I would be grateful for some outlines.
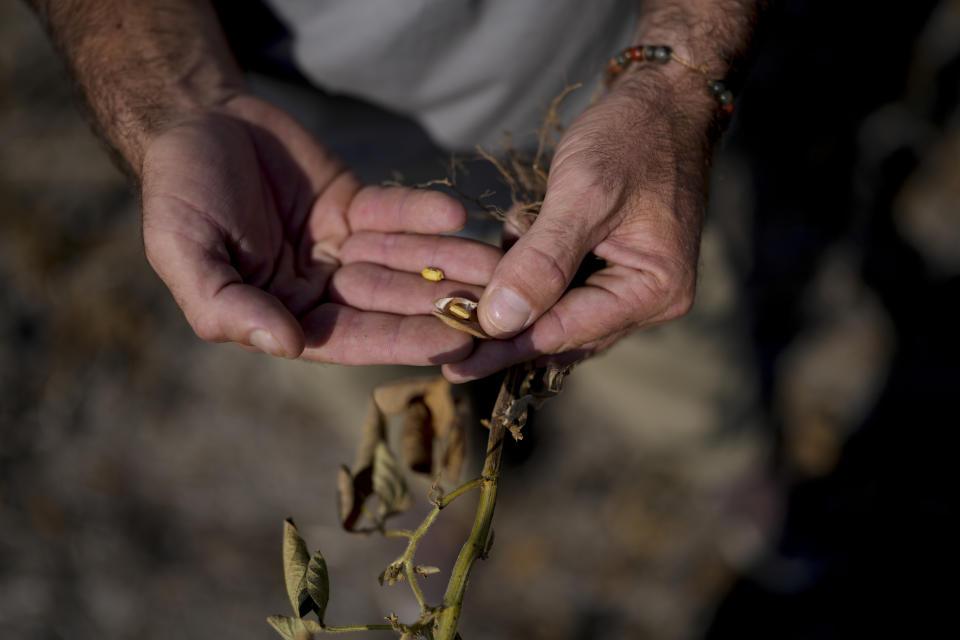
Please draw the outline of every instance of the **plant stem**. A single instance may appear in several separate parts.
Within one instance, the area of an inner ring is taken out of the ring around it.
[[[378,630],[391,631],[395,628],[390,624],[370,624],[368,625],[332,626],[323,627],[321,632],[328,633],[343,633],[365,631],[374,631]]]
[[[434,507],[427,515],[415,531],[401,529],[383,531],[384,535],[388,537],[404,537],[408,538],[407,546],[403,554],[394,564],[401,563],[410,587],[420,607],[422,612],[426,613],[428,607],[417,579],[414,567],[414,557],[419,544],[437,518],[440,511],[462,495],[482,485],[483,478],[476,478],[456,488],[448,494],[437,500]]]
[[[468,578],[474,563],[484,552],[490,532],[495,505],[504,439],[508,425],[508,411],[519,397],[520,389],[528,371],[523,364],[510,367],[502,385],[491,417],[486,456],[480,480],[481,493],[473,526],[469,537],[462,547],[452,571],[436,626],[436,640],[455,640]]]
[[[478,477],[458,487],[438,500],[437,507],[441,509],[446,507],[457,498],[471,490],[482,485],[483,477]]]

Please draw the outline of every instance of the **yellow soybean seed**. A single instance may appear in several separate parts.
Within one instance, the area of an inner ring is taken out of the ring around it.
[[[462,305],[460,304],[454,303],[447,306],[447,311],[453,315],[462,319],[467,320],[471,318],[471,311]]]
[[[421,270],[422,277],[428,280],[436,282],[444,279],[444,272],[440,268],[434,267],[427,267]]]

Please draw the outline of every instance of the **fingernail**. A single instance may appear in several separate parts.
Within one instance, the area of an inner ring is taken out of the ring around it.
[[[272,334],[265,330],[259,329],[252,331],[249,337],[250,344],[255,347],[268,354],[279,357],[286,357],[286,353]]]
[[[531,308],[526,300],[510,289],[506,288],[499,288],[492,291],[485,304],[487,320],[497,329],[502,332],[516,332],[524,329],[531,314]]]
[[[311,249],[311,257],[313,261],[322,263],[339,265],[339,261],[335,256],[335,252],[331,250],[330,243],[328,242],[316,242]]]

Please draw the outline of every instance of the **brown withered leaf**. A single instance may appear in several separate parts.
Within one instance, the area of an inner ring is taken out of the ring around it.
[[[374,396],[369,405],[362,431],[362,438],[358,448],[354,466],[359,471],[365,468],[372,466],[375,449],[379,443],[386,440],[386,421],[385,412],[381,410]]]
[[[414,567],[414,572],[422,577],[426,577],[430,575],[436,574],[440,572],[439,568],[435,566],[430,566],[418,565]]]
[[[515,440],[522,440],[522,429],[525,425],[528,417],[529,407],[539,408],[546,400],[558,394],[562,389],[562,384],[565,377],[572,369],[572,365],[564,367],[556,365],[548,365],[547,367],[537,368],[530,367],[520,387],[519,397],[509,405],[497,419],[504,421]]]
[[[411,501],[405,480],[399,464],[385,442],[379,442],[374,453],[372,484],[374,492],[380,500],[380,517],[384,518],[392,514],[402,512],[410,508]]]
[[[442,460],[442,472],[446,480],[452,483],[457,483],[460,479],[467,452],[467,443],[465,427],[469,417],[469,411],[467,403],[461,400],[456,403],[456,410],[443,442],[444,450]]]
[[[395,562],[387,566],[378,576],[378,581],[381,587],[385,584],[391,586],[397,583],[405,580],[404,570],[404,566],[402,562]]]
[[[448,381],[440,375],[431,380],[424,393],[423,400],[431,413],[436,437],[442,440],[446,437],[449,429],[458,417],[452,386]]]
[[[431,412],[423,401],[415,398],[408,406],[403,414],[403,429],[401,437],[401,447],[406,465],[412,470],[423,473],[430,473],[433,463],[433,450],[434,430]]]
[[[352,475],[348,467],[341,465],[338,477],[338,505],[341,523],[344,529],[351,532],[357,531],[357,524],[363,513],[363,506],[367,498],[373,493],[372,480],[372,465],[360,470],[356,475]]]
[[[415,398],[426,396],[430,388],[438,383],[438,379],[445,380],[440,376],[423,376],[402,379],[381,385],[375,388],[373,392],[373,400],[382,412],[387,415],[400,415]]]

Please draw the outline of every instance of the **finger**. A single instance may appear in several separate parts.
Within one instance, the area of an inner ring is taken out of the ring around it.
[[[230,263],[230,256],[215,230],[203,227],[195,228],[192,236],[162,231],[151,224],[152,217],[144,215],[144,240],[148,261],[168,287],[197,335],[204,340],[215,342],[232,342],[255,347],[274,356],[297,358],[304,347],[304,337],[298,322],[282,303],[273,296],[256,287],[244,284],[240,275]],[[165,206],[162,202],[146,201],[145,211],[156,206]]]
[[[450,382],[460,383],[485,377],[514,364],[530,361],[545,355],[576,351],[578,360],[615,341],[624,331],[625,319],[621,317],[615,320],[605,294],[588,287],[582,287],[571,292],[546,313],[528,330],[509,340],[491,340],[480,343],[470,357],[458,363],[445,366],[443,372]],[[605,334],[601,335],[587,327],[575,324],[571,316],[581,316],[587,308],[605,316]]]
[[[352,232],[365,231],[434,233],[445,233],[459,230],[466,224],[467,216],[465,208],[461,202],[447,195],[437,191],[399,187],[368,186],[358,191],[350,202],[346,217]]]
[[[339,268],[331,279],[327,293],[330,302],[335,302],[363,310],[408,315],[428,315],[435,309],[433,301],[440,297],[457,296],[477,300],[482,294],[483,288],[451,280],[436,282],[429,281],[417,274],[394,270],[371,263],[355,263]]]
[[[570,204],[557,205],[549,210],[546,202],[543,209],[531,227],[507,252],[499,264],[479,304],[478,316],[481,324],[489,335],[499,338],[509,338],[527,328],[559,299],[573,278],[582,259],[596,243],[595,230],[589,228],[583,212],[567,208]]]
[[[473,338],[467,334],[446,327],[434,318],[425,316],[400,316],[391,314],[359,311],[343,305],[328,303],[320,306],[301,320],[307,340],[303,357],[312,360],[353,365],[395,364],[412,365],[429,365],[460,361],[473,350]]]
[[[615,265],[592,275],[585,286],[572,289],[529,329],[511,340],[483,342],[469,358],[446,368],[444,373],[451,381],[461,382],[486,376],[510,365],[531,360],[544,355],[573,351],[585,356],[606,348],[628,332],[661,323],[686,313],[692,300],[692,292],[688,296],[661,289],[650,274]]]
[[[352,235],[340,249],[340,258],[344,264],[359,262],[377,263],[396,270],[418,273],[427,266],[441,268],[446,278],[460,282],[481,285],[487,284],[503,254],[498,248],[476,241],[448,236],[393,234],[370,232],[363,232]]]

